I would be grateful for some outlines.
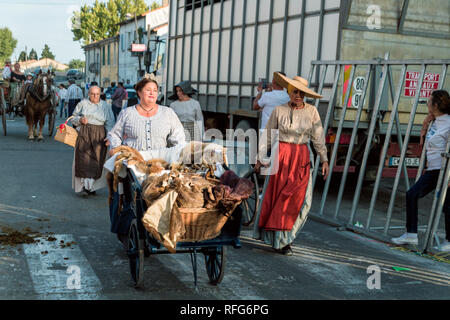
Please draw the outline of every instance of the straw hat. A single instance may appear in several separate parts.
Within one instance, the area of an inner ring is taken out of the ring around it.
[[[167,98],[170,100],[178,100],[178,97],[176,93],[176,87],[180,87],[182,89],[183,93],[189,96],[193,94],[197,93],[197,90],[193,88],[192,89],[191,82],[189,81],[182,81],[174,86],[173,91],[174,89],[174,94]]]
[[[276,83],[277,83],[281,86],[288,89],[290,84],[293,87],[298,89],[304,92],[306,97],[315,98],[322,98],[322,96],[312,90],[308,88],[308,81],[305,79],[301,77],[297,76],[295,76],[291,79],[277,72],[274,72],[274,79]]]

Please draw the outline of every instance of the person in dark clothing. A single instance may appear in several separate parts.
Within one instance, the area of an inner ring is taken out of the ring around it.
[[[114,93],[117,88],[116,83],[115,82],[111,82],[111,94],[115,94]]]
[[[18,63],[17,62],[14,66],[14,70],[11,71],[11,82],[15,82],[20,83],[26,80],[26,76],[20,70],[20,64]]]
[[[134,96],[130,98],[129,96],[127,103],[127,107],[133,106],[139,104],[139,100],[137,95]],[[135,89],[136,89],[136,84],[132,87]]]
[[[25,75],[20,71],[20,65],[21,64],[17,63],[14,66],[14,70],[11,71],[11,76],[10,85],[11,91],[10,89],[11,103],[14,106],[18,104],[19,103],[21,86],[26,79]]]
[[[124,87],[122,82],[119,82],[117,88],[112,96],[112,109],[114,116],[115,120],[117,120],[117,115],[121,112],[122,108],[122,101],[127,98],[126,97],[126,91]]]
[[[106,101],[106,94],[104,93],[104,89],[105,88],[101,87],[101,92],[100,99],[104,101]]]

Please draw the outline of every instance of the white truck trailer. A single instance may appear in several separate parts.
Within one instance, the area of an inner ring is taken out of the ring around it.
[[[354,125],[358,122],[357,134],[349,172],[358,169],[373,110],[375,106],[386,53],[389,52],[389,61],[398,62],[389,64],[389,76],[380,94],[379,119],[374,137],[373,153],[370,159],[378,163],[383,139],[386,133],[394,100],[394,89],[400,79],[403,64],[407,64],[397,110],[398,127],[405,136],[413,105],[422,64],[427,63],[422,89],[411,132],[407,162],[410,177],[416,175],[420,150],[417,145],[421,124],[427,112],[425,101],[433,89],[449,87],[447,67],[450,56],[450,2],[446,0],[348,0],[171,0],[170,4],[168,44],[166,58],[165,97],[170,96],[176,83],[189,79],[199,95],[194,96],[201,104],[205,118],[215,118],[215,126],[223,130],[227,128],[258,128],[260,113],[251,109],[260,77],[271,81],[273,71],[284,71],[290,78],[297,74],[308,79],[312,88],[323,93],[324,98],[319,101],[309,101],[315,104],[328,131],[327,142],[333,143],[339,130],[339,122],[343,118],[334,171],[342,171]],[[383,173],[389,177],[396,169],[400,153],[395,131],[386,157],[387,165]],[[347,104],[348,108],[343,112],[347,90],[351,90]],[[362,104],[363,91],[368,91]],[[365,80],[369,68],[370,76]]]

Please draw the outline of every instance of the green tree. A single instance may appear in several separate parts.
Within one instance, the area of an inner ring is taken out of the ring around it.
[[[79,59],[72,59],[69,63],[69,68],[72,69],[80,69],[85,68],[85,61],[83,61]]]
[[[25,61],[27,60],[27,56],[25,51],[21,51],[19,56],[18,61]]]
[[[33,49],[32,48],[29,54],[28,59],[29,60],[38,60],[38,56],[36,51]]]
[[[72,30],[74,37],[74,41],[82,41],[83,45],[117,35],[119,31],[119,23],[124,20],[128,19],[127,14],[135,15],[135,13],[139,15],[148,11],[149,10],[144,0],[110,0],[106,3],[96,0],[94,4],[90,6],[86,5],[80,7],[80,11],[74,11],[72,18]]]
[[[55,58],[54,54],[50,51],[50,49],[47,44],[45,44],[44,49],[42,51],[41,55],[41,59],[45,58],[54,59],[55,59]]]
[[[6,27],[0,29],[0,64],[3,65],[5,60],[9,58],[12,54],[17,44],[17,40],[13,38],[12,32],[7,28]]]
[[[158,2],[154,1],[151,5],[150,9],[153,10],[160,8],[161,6]]]

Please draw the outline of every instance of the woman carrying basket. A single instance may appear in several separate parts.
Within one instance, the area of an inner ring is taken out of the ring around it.
[[[324,181],[327,177],[329,168],[323,128],[317,109],[313,106],[304,102],[304,97],[321,98],[321,96],[308,88],[308,82],[303,78],[296,76],[292,79],[275,72],[274,77],[279,84],[288,89],[290,98],[289,102],[274,109],[268,121],[259,146],[259,159],[254,170],[259,171],[261,165],[268,166],[269,162],[263,160],[268,150],[272,147],[271,143],[273,130],[278,130],[279,138],[278,156],[277,163],[271,163],[272,168],[278,168],[275,174],[270,176],[262,205],[254,230],[254,238],[262,240],[281,253],[287,255],[293,255],[291,244],[306,221],[311,206],[312,192],[311,165],[309,152],[307,143],[311,140],[321,160]],[[272,155],[276,154],[275,150],[272,150]],[[263,139],[265,134],[268,139]]]
[[[105,162],[107,153],[106,138],[106,133],[112,129],[114,122],[114,118],[110,106],[100,99],[101,89],[97,86],[92,86],[89,90],[89,99],[82,100],[76,107],[73,113],[71,121],[73,125],[77,127],[78,132],[78,136],[75,148],[73,171],[73,188],[77,193],[84,192],[89,195],[94,195],[96,190],[105,185],[105,179],[100,179],[103,175],[103,166]]]

